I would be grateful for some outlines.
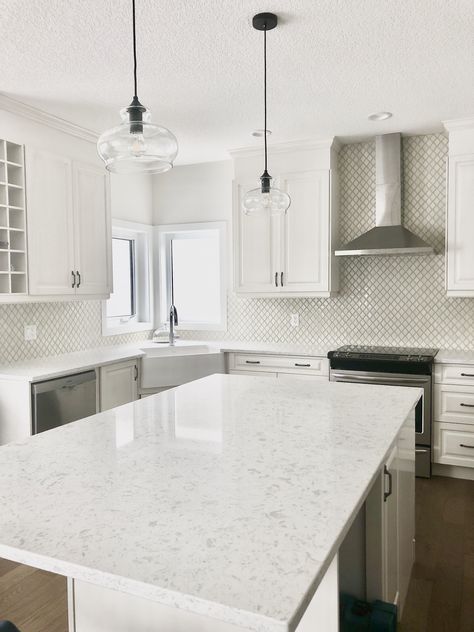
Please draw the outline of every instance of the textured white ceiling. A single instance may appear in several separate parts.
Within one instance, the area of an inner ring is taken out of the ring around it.
[[[153,120],[170,128],[179,138],[181,163],[227,158],[226,148],[256,143],[249,132],[262,126],[261,97],[261,61],[262,35],[251,27],[252,14],[265,10],[278,13],[282,24],[268,35],[270,98],[269,126],[273,131],[272,142],[333,135],[348,138],[398,130],[412,134],[440,129],[440,120],[474,115],[474,0],[272,0],[267,3],[257,0],[137,0],[139,97],[153,112]],[[100,131],[118,122],[118,109],[130,101],[132,94],[131,35],[131,0],[0,0],[0,38],[1,44],[0,91],[76,123]],[[367,114],[381,110],[394,111],[394,119],[381,123],[368,122]]]

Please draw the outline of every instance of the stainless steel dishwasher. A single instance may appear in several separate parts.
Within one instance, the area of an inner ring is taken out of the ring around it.
[[[81,373],[32,384],[32,433],[36,434],[92,415],[97,412],[97,402],[96,375],[95,371],[87,371]]]

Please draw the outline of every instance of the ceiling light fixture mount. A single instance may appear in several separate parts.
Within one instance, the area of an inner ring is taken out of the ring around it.
[[[104,162],[107,170],[116,173],[124,174],[129,173],[162,173],[172,168],[178,151],[178,144],[176,138],[171,131],[150,121],[151,113],[140,101],[137,94],[137,68],[135,0],[132,0],[133,56],[134,95],[130,105],[121,110],[122,123],[115,127],[104,132],[100,137],[97,144],[98,154]]]
[[[368,116],[368,119],[375,122],[379,121],[383,121],[388,119],[392,117],[394,115],[390,112],[386,111],[382,111],[374,113],[373,113]]]
[[[261,138],[264,137],[265,133],[268,137],[269,136],[272,134],[272,131],[268,129],[267,130],[261,129],[256,129],[250,134],[253,136],[257,138]]]
[[[290,205],[291,201],[287,193],[272,186],[272,178],[268,172],[267,167],[268,159],[267,138],[269,130],[267,128],[267,47],[266,43],[267,37],[267,31],[272,30],[278,25],[278,17],[272,13],[259,13],[253,17],[252,24],[255,29],[264,33],[263,59],[264,63],[264,127],[262,135],[264,139],[264,171],[260,178],[260,186],[246,193],[243,199],[242,204],[243,210],[245,214],[251,214],[259,212],[269,212],[274,215],[286,213]]]

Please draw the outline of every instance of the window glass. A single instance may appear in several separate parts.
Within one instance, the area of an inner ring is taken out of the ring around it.
[[[135,280],[134,249],[134,240],[114,237],[112,241],[113,277],[113,292],[107,302],[107,318],[132,318],[135,314],[135,300],[134,296]]]
[[[174,300],[178,313],[180,324],[189,323],[219,323],[221,319],[221,271],[219,233],[217,230],[205,231],[196,231],[194,235],[189,233],[182,239],[177,235],[172,236]]]

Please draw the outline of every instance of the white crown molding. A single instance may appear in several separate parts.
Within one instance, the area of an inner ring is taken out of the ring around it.
[[[328,150],[332,148],[336,151],[340,150],[341,145],[337,138],[333,137],[325,140],[318,140],[310,139],[290,141],[272,144],[268,146],[269,152],[275,154],[284,153],[295,150],[319,150],[324,149]],[[258,146],[247,146],[228,150],[232,158],[239,158],[250,157],[261,154],[263,150],[263,145],[261,144]]]
[[[37,108],[0,93],[0,108],[11,113],[18,115],[33,121],[61,131],[92,143],[96,143],[99,135],[97,132],[83,127]]]
[[[470,117],[472,118],[453,119],[442,122],[445,128],[448,132],[455,131],[459,131],[471,129],[474,129],[474,118]]]

